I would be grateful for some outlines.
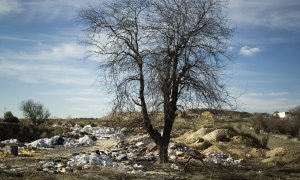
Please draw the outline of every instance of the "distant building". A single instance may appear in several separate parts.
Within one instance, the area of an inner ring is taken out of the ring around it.
[[[289,112],[275,112],[274,111],[273,116],[278,116],[280,118],[287,118],[291,116],[291,113]]]

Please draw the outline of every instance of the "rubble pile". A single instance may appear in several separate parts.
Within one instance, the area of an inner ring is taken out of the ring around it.
[[[55,136],[51,138],[45,138],[34,141],[30,143],[26,143],[24,144],[28,147],[39,148],[52,148],[56,145],[61,145],[67,147],[73,147],[86,146],[90,146],[94,145],[94,141],[87,135],[84,136],[76,140],[75,139],[67,138],[60,136]]]
[[[56,145],[63,145],[64,141],[65,143],[65,138],[64,138],[60,136],[55,136],[51,138],[47,138],[39,139],[30,143],[25,143],[25,146],[29,147],[40,148],[53,148],[55,144]]]
[[[78,135],[78,139],[63,137],[65,136],[55,136],[51,138],[45,138],[34,141],[30,143],[26,143],[25,147],[21,147],[20,153],[27,156],[33,156],[38,153],[30,150],[33,148],[44,149],[53,148],[58,145],[65,147],[73,147],[92,146],[96,144],[93,140],[98,139],[109,139],[118,140],[119,143],[102,151],[97,150],[96,152],[76,152],[72,153],[72,156],[64,157],[61,159],[49,159],[44,161],[40,161],[37,165],[37,171],[48,172],[55,172],[66,173],[84,169],[88,169],[96,166],[99,167],[113,167],[125,169],[128,173],[142,173],[148,169],[138,162],[144,163],[148,162],[153,163],[158,160],[159,152],[157,146],[149,136],[147,133],[140,133],[136,135],[128,137],[125,140],[123,133],[125,129],[118,130],[113,128],[105,127],[93,127],[89,125],[82,127],[77,124],[74,126],[70,127],[73,135]],[[227,152],[218,152],[206,147],[213,146],[211,143],[215,142],[224,137],[231,136],[231,132],[226,129],[213,130],[207,128],[203,128],[193,133],[186,134],[186,139],[188,142],[197,143],[197,149],[183,143],[170,142],[169,144],[168,151],[170,159],[176,160],[177,158],[186,159],[191,157],[209,163],[217,164],[225,166],[236,165],[242,162],[243,159],[236,160]],[[3,141],[0,144],[19,144],[18,140],[14,139]],[[172,169],[179,169],[179,166],[172,164]],[[199,149],[200,147],[207,150],[200,152]],[[181,141],[185,141],[183,137]],[[206,152],[206,155],[201,154]]]
[[[69,159],[58,159],[47,161],[40,161],[37,166],[37,171],[50,172],[52,173],[57,172],[64,173],[73,172],[78,170],[87,169],[98,166],[99,167],[108,167],[106,166],[117,168],[126,169],[127,172],[136,174],[137,173],[141,173],[145,171],[146,169],[143,165],[137,164],[129,164],[125,165],[124,163],[116,162],[115,162],[108,156],[103,154],[91,153],[84,154],[86,153],[83,154],[74,156]]]
[[[60,136],[55,136],[51,138],[45,138],[34,141],[30,143],[24,145],[36,148],[52,148],[56,145],[61,145],[67,147],[68,147],[91,146],[95,144],[91,137],[95,137],[97,139],[110,139],[110,138],[119,140],[124,136],[122,132],[126,129],[124,128],[119,130],[113,129],[115,128],[103,127],[93,127],[90,125],[84,126],[83,129],[80,125],[76,124],[75,126],[69,128],[73,131],[70,134],[79,136],[80,138],[76,140],[71,138],[67,138]]]
[[[158,155],[158,154],[155,143],[151,140],[150,140],[148,135],[139,135],[131,137],[125,141],[120,141],[117,145],[112,147],[107,153],[110,156],[117,161],[122,161],[126,160],[133,161],[146,161],[155,162]]]
[[[9,139],[7,140],[1,141],[0,144],[7,145],[14,144],[18,145],[22,143],[20,142],[16,139]]]
[[[244,159],[234,160],[234,159],[230,154],[226,154],[215,152],[211,152],[206,154],[206,158],[204,160],[205,162],[217,164],[225,166],[235,165],[240,164],[243,160]]]
[[[66,139],[65,137],[65,143],[64,141],[63,146],[68,147],[74,147],[87,146],[91,146],[95,144],[95,142],[87,135],[84,136],[76,140],[68,138]]]
[[[86,169],[92,166],[102,165],[100,166],[112,166],[116,164],[106,155],[99,155],[95,153],[90,153],[92,154],[88,154],[78,155],[73,157],[67,162],[67,166],[70,167],[82,167]]]
[[[98,139],[107,139],[111,138],[120,140],[124,135],[123,132],[125,129],[125,128],[118,130],[113,128],[107,127],[92,127],[91,125],[87,125],[82,128],[80,125],[76,124],[76,125],[70,128],[72,130],[71,134],[80,136],[83,134],[88,134],[88,135],[96,137]]]

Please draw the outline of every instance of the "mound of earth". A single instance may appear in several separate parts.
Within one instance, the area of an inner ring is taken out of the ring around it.
[[[217,129],[203,136],[202,138],[207,141],[212,142],[224,141],[224,140],[226,141],[235,135],[235,132],[231,131],[233,130],[227,129]]]
[[[211,128],[201,128],[195,132],[190,131],[185,133],[177,138],[176,140],[179,142],[187,144],[191,144],[196,142],[199,141],[203,141],[203,136],[212,131],[214,130]]]
[[[262,146],[260,141],[256,138],[250,135],[244,134],[240,135],[238,135],[231,138],[231,142],[232,144],[236,144],[243,145],[249,147],[261,148]]]
[[[220,129],[204,128],[200,128],[200,129],[194,132],[188,132],[177,138],[175,140],[186,145],[198,146],[200,145],[201,146],[203,145],[198,143],[200,142],[206,141],[212,143],[213,143],[221,141],[229,141],[231,137],[232,137],[238,134],[234,131],[229,129],[224,128]]]
[[[279,148],[275,148],[266,152],[266,155],[267,159],[262,160],[262,162],[275,165],[283,165],[290,164],[288,165],[295,164],[299,164],[300,162],[300,152],[293,152],[289,151],[286,149],[282,147],[277,147]]]

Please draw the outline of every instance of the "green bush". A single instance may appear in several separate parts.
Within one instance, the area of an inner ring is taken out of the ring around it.
[[[298,132],[300,129],[300,120],[296,118],[293,118],[293,117],[281,119],[277,117],[272,116],[260,115],[255,115],[251,120],[252,127],[253,127],[256,133],[257,133],[261,130],[262,130],[267,133],[280,134],[284,134],[289,135],[293,137],[297,137],[298,136]]]
[[[9,111],[4,113],[4,117],[3,122],[16,123],[20,122],[19,121],[19,119],[17,117],[13,116],[13,114]]]

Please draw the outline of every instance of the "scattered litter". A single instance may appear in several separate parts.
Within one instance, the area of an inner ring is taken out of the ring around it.
[[[117,156],[116,159],[116,160],[120,161],[125,160],[127,160],[127,154],[121,154]]]
[[[175,170],[179,170],[179,168],[176,164],[172,163],[174,164],[171,164],[171,168]]]
[[[77,135],[86,134],[96,137],[98,139],[110,139],[108,138],[116,139],[120,139],[124,137],[123,131],[125,130],[124,128],[119,130],[113,128],[107,127],[92,127],[91,125],[87,125],[82,128],[80,125],[76,124],[75,126],[70,128],[72,130],[71,134]]]
[[[226,154],[215,152],[211,152],[206,154],[206,159],[205,157],[204,161],[210,163],[219,164],[225,166],[235,165],[240,164],[243,160],[244,159],[234,160],[234,159],[230,154]]]
[[[135,145],[138,147],[143,146],[145,144],[142,142],[137,142]]]
[[[67,166],[70,167],[79,167],[88,168],[92,166],[98,166],[96,165],[106,166],[110,166],[114,165],[114,162],[108,156],[104,155],[100,155],[93,153],[91,154],[86,154],[80,155],[73,157],[67,162]]]
[[[7,140],[1,141],[0,144],[9,145],[15,144],[16,145],[23,144],[16,139],[9,139]]]

